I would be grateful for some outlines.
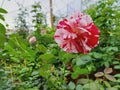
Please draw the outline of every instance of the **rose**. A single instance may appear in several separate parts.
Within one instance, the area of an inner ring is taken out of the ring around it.
[[[36,37],[34,36],[32,36],[29,40],[30,45],[31,44],[35,42],[36,41]]]
[[[41,32],[42,36],[44,34],[46,34],[46,30],[41,30]]]
[[[99,30],[94,24],[91,17],[88,15],[81,13],[76,13],[71,16],[60,21],[57,26],[57,29],[54,36],[55,41],[57,42],[60,47],[61,48],[65,51],[67,52],[74,53],[83,53],[85,54],[90,52],[90,50],[98,45],[99,41],[98,42],[99,36],[99,32],[100,34]]]

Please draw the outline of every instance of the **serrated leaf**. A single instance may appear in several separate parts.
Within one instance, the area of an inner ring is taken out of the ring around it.
[[[113,69],[111,68],[105,68],[104,71],[105,74],[109,74],[113,72]]]
[[[72,82],[71,81],[68,85],[69,89],[70,89],[74,90],[75,88],[75,84]]]
[[[96,78],[97,77],[101,77],[104,76],[104,73],[102,72],[98,72],[94,74]]]
[[[113,82],[116,82],[116,78],[114,76],[105,74],[105,76],[104,74],[105,78]]]

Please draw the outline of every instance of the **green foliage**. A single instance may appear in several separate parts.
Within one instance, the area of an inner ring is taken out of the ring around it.
[[[92,59],[89,55],[85,55],[83,56],[82,56],[76,59],[76,65],[79,66],[84,65],[91,61]]]
[[[120,15],[119,8],[120,10],[119,6],[120,5],[114,4],[119,2],[116,0],[117,1],[111,0],[103,0],[105,1],[100,1],[96,4],[98,5],[92,5],[86,10],[84,12],[88,13],[92,18],[93,19],[95,24],[97,25],[100,30],[101,34],[100,35],[100,43],[98,47],[96,48],[95,52],[92,53],[94,58],[95,58],[95,62],[99,62],[94,66],[102,66],[104,65],[105,67],[109,67],[111,63],[115,60],[115,56],[116,54],[118,55],[120,51],[119,52],[120,45],[119,41],[120,36],[117,34],[120,33],[119,27],[120,25],[120,21],[119,23],[120,18],[118,16]]]
[[[6,30],[3,24],[0,23],[0,36],[1,40],[0,41],[1,41],[0,46],[1,49],[4,45],[5,39],[5,34]]]
[[[76,88],[76,90],[83,90],[83,89],[82,85],[77,85]]]
[[[46,21],[45,16],[42,12],[42,10],[41,12],[42,8],[39,1],[39,3],[38,3],[36,3],[32,5],[32,8],[31,13],[33,13],[33,17],[32,15],[33,18],[32,23],[34,24],[34,28],[37,30],[39,30],[39,33],[41,29],[45,28],[46,24]]]
[[[71,81],[68,85],[68,86],[70,90],[74,90],[75,88],[75,84],[72,82]]]
[[[35,32],[34,32],[30,34],[27,33],[23,38],[19,32],[12,34],[6,40],[5,32],[5,28],[3,24],[0,24],[0,36],[1,40],[0,47],[0,90],[24,90],[22,89],[29,90],[84,90],[116,90],[120,89],[120,72],[119,74],[120,66],[120,34],[119,36],[120,30],[120,21],[120,16],[119,18],[120,13],[119,11],[120,7],[115,4],[118,1],[110,0],[101,0],[95,5],[91,5],[88,9],[83,12],[85,12],[92,16],[93,19],[95,24],[99,27],[101,33],[100,36],[100,44],[92,51],[88,54],[87,55],[67,53],[60,49],[56,43],[55,43],[53,35],[54,35],[54,28],[48,28],[45,21],[46,21],[44,15],[41,11],[41,7],[40,3],[36,3],[31,7],[33,8],[31,12],[33,15],[32,22],[34,26]],[[17,24],[19,25],[26,24],[22,18],[22,16],[23,18],[25,13],[23,11],[22,13],[18,15],[20,16],[19,21],[21,21],[22,22]],[[31,44],[29,43],[29,39],[33,34],[36,38],[36,42]],[[0,8],[0,19],[4,21],[2,14],[7,13],[6,11]],[[104,68],[112,67],[114,72],[108,73],[110,69],[103,72]],[[44,29],[46,30],[46,34],[41,35],[40,31],[43,29]],[[95,77],[95,72],[99,72],[99,73],[96,75],[101,77]],[[100,71],[102,73],[100,76]]]
[[[20,5],[19,11],[20,11],[17,18],[16,17],[17,26],[16,24],[16,29],[21,30],[23,30],[28,29],[27,22],[25,18],[27,17],[28,13],[27,14],[27,9],[21,6]]]
[[[101,46],[108,46],[113,45],[111,46],[119,45],[120,43],[119,43],[116,42],[117,39],[118,41],[119,42],[119,40],[120,36],[116,33],[119,33],[120,31],[119,29],[120,23],[119,21],[120,19],[118,16],[120,15],[119,9],[119,5],[116,5],[114,4],[119,2],[116,0],[117,1],[111,0],[105,0],[103,1],[99,1],[97,5],[90,5],[92,6],[85,11],[85,12],[89,14],[93,18],[94,22],[99,28],[101,32],[100,43]]]
[[[1,22],[0,24],[0,40],[1,38],[0,42],[1,40],[0,47],[1,49],[4,45],[5,39],[5,35],[6,31],[5,27]],[[5,9],[1,8],[0,9],[0,20],[4,21],[5,19],[3,15],[7,13],[7,11]]]
[[[28,15],[27,9],[25,8],[21,5],[19,6],[20,8],[19,9],[20,13],[19,11],[18,15],[15,20],[16,22],[15,28],[17,29],[17,33],[22,36],[24,37],[22,38],[25,38],[29,32],[29,25],[27,20],[26,19],[26,18]]]
[[[0,13],[5,13],[3,14],[9,13],[5,10],[6,9],[0,8]]]
[[[93,82],[86,84],[82,87],[86,90],[94,90],[92,89],[97,90],[99,89],[100,90],[105,90],[102,85],[101,85],[97,82]]]
[[[119,21],[120,19],[118,16],[120,15],[119,8],[120,10],[119,6],[120,5],[114,4],[119,2],[116,0],[103,0],[105,1],[98,0],[100,1],[96,4],[98,5],[92,5],[86,10],[84,12],[89,14],[92,18],[93,19],[95,24],[97,25],[100,30],[101,34],[100,35],[100,43],[98,47],[89,55],[91,55],[93,59],[92,61],[95,69],[94,70],[99,68],[99,67],[103,68],[104,67],[109,67],[114,66],[114,70],[120,69],[119,68],[119,62],[115,60],[119,60],[120,50],[119,52],[120,45],[119,40],[120,36],[117,34],[120,33],[119,27],[120,23]],[[114,77],[110,75],[106,75],[105,77],[110,80],[114,80],[116,81]],[[113,86],[115,85],[107,82],[104,83],[108,86],[107,87],[111,85]],[[104,90],[113,89],[117,90],[119,89],[112,87],[114,88],[109,87],[111,88],[107,88]]]

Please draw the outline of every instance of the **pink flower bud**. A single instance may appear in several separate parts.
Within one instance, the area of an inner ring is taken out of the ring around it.
[[[34,43],[36,41],[36,37],[34,36],[30,38],[29,41],[30,44]]]
[[[46,30],[41,30],[41,34],[46,34]]]

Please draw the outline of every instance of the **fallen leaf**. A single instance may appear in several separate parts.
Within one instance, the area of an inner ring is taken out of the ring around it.
[[[109,74],[113,72],[113,69],[111,68],[105,68],[104,71],[105,74]]]
[[[116,78],[114,76],[110,75],[106,75],[108,74],[104,75],[106,79],[107,79],[113,82],[116,82]]]
[[[104,73],[102,72],[97,72],[96,74],[95,72],[95,77],[100,77],[104,76]]]

